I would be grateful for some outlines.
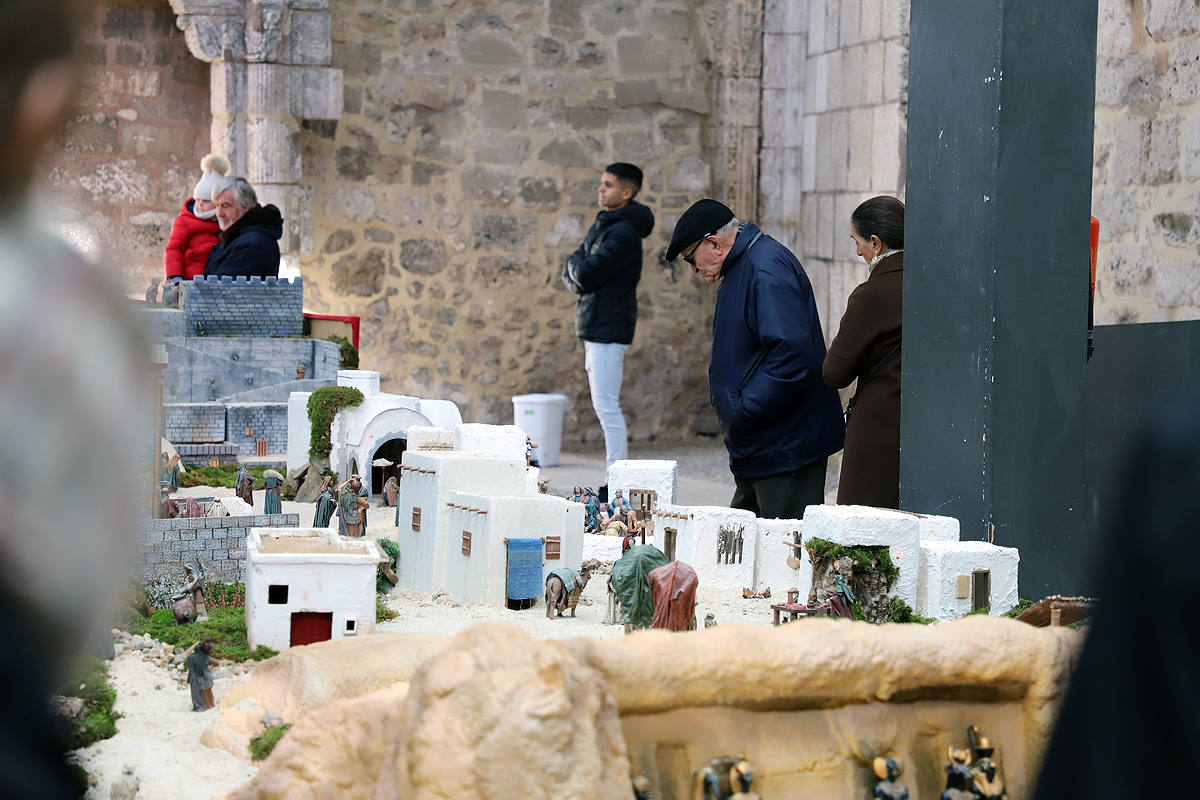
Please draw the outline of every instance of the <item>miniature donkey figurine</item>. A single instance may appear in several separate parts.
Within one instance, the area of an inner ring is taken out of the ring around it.
[[[547,618],[561,617],[564,610],[569,608],[573,618],[582,591],[586,586],[592,572],[599,568],[600,564],[597,559],[587,559],[577,572],[568,568],[555,569],[546,579],[546,594]]]

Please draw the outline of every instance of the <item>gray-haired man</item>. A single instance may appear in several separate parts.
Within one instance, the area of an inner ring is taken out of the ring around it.
[[[210,254],[205,267],[205,276],[278,276],[280,260],[278,240],[282,235],[282,216],[275,205],[260,206],[251,184],[240,176],[229,176],[218,182],[214,189],[212,198],[217,207],[217,217],[220,229],[219,241]]]

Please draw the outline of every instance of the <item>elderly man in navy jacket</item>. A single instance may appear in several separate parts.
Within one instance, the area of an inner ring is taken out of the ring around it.
[[[217,217],[220,230],[218,243],[210,253],[204,271],[205,276],[245,276],[278,277],[280,261],[279,239],[283,231],[283,218],[275,205],[260,206],[252,185],[244,177],[230,176],[221,180],[213,189],[213,201],[217,207]]]
[[[826,349],[811,285],[799,261],[792,253],[753,224],[738,221],[728,206],[709,198],[695,203],[679,219],[666,255],[669,261],[681,254],[694,272],[710,283],[720,280],[713,320],[712,351],[709,370],[710,398],[720,421],[737,489],[730,504],[765,518],[800,519],[808,505],[823,503],[827,457],[843,448],[844,426],[838,394],[823,383],[821,369]]]

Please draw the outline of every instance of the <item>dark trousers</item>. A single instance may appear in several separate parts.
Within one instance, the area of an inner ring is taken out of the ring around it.
[[[760,518],[775,519],[802,519],[806,506],[823,504],[827,459],[823,458],[816,462],[795,472],[755,479],[735,479],[736,489],[730,504],[732,508],[748,510]]]

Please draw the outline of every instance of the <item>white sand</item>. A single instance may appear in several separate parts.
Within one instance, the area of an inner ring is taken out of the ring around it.
[[[161,668],[131,652],[125,652],[110,663],[110,682],[116,689],[115,710],[123,716],[117,721],[118,735],[77,752],[80,763],[97,782],[86,794],[87,800],[108,800],[112,781],[120,775],[125,764],[131,766],[140,783],[138,798],[170,798],[174,800],[207,800],[243,783],[255,774],[256,768],[242,762],[227,752],[206,747],[198,740],[215,712],[193,712],[187,684],[182,687]],[[246,678],[229,678],[214,679],[214,696],[218,701],[235,682]]]

